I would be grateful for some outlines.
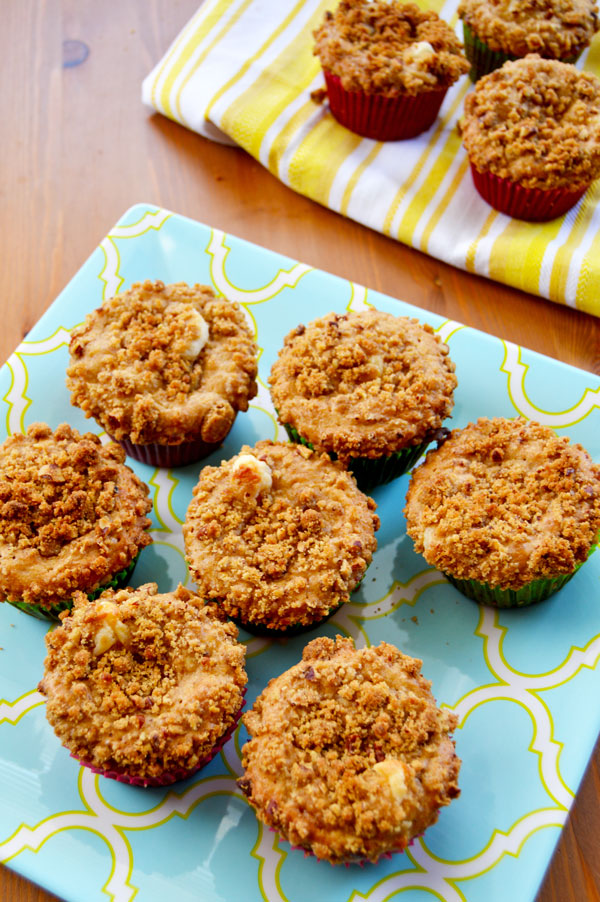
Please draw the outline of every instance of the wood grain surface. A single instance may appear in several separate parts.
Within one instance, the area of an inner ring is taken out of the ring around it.
[[[240,149],[216,145],[145,109],[140,102],[140,83],[199,5],[197,0],[120,0],[116,3],[87,0],[2,0],[0,36],[1,83],[0,102],[1,155],[0,174],[0,357],[4,361],[125,210],[135,202],[152,202],[303,261],[600,375],[600,320],[449,267],[343,218],[288,190]],[[600,902],[600,753],[597,748],[536,902]],[[4,868],[0,868],[1,902],[47,902],[53,897]]]

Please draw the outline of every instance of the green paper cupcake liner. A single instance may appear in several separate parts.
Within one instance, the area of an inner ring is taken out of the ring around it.
[[[457,579],[446,573],[444,575],[448,581],[464,595],[481,604],[501,608],[523,607],[539,603],[557,592],[572,578],[579,568],[580,564],[573,573],[562,575],[556,577],[536,580],[518,590],[504,589],[474,580],[465,580]]]
[[[23,602],[5,602],[16,608],[40,620],[54,622],[58,620],[61,612],[71,609],[73,602],[69,599],[57,603],[48,608],[44,608]],[[139,552],[129,565],[114,575],[111,580],[96,589],[88,595],[89,600],[93,601],[97,598],[107,589],[111,588],[115,589],[124,587],[129,581],[132,575],[139,557]]]
[[[378,486],[388,483],[408,472],[425,452],[433,440],[432,438],[419,444],[402,449],[388,456],[379,458],[357,457],[351,458],[347,468],[355,478],[360,491],[367,493]],[[313,444],[303,438],[293,426],[283,423],[284,427],[291,441],[305,446],[314,451]],[[336,455],[330,451],[330,456],[333,461],[337,459]]]
[[[494,51],[473,32],[463,20],[463,30],[465,54],[471,65],[469,75],[472,81],[476,82],[479,78],[499,68],[507,61],[514,61],[521,58],[501,51]],[[575,63],[580,54],[561,60],[561,62],[570,63]]]

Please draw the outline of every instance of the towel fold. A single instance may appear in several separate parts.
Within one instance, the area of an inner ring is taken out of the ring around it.
[[[241,146],[291,188],[342,214],[453,265],[599,316],[600,306],[600,178],[590,187],[580,202],[563,217],[547,223],[531,224],[515,220],[493,210],[480,197],[473,186],[467,158],[456,129],[466,93],[474,87],[466,75],[448,92],[436,122],[426,133],[406,141],[382,143],[357,137],[335,121],[326,107],[313,101],[310,93],[324,84],[319,62],[313,55],[313,31],[336,0],[206,0],[142,84],[143,103],[212,140]],[[600,39],[598,35],[576,65],[600,76]],[[456,14],[457,0],[418,4],[435,10],[462,35]]]

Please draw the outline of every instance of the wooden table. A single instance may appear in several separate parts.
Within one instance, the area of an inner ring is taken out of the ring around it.
[[[157,115],[152,116],[140,103],[140,83],[199,4],[197,0],[123,0],[104,4],[90,0],[4,0],[0,45],[2,63],[0,205],[2,327],[0,331],[0,359],[5,360],[123,212],[135,202],[148,201],[212,225],[292,257],[600,375],[600,320],[449,267],[343,218],[290,191],[241,150],[216,145]],[[600,753],[597,749],[538,897],[538,902],[593,902],[600,899]],[[5,902],[46,902],[53,897],[4,868],[0,868],[0,898]]]

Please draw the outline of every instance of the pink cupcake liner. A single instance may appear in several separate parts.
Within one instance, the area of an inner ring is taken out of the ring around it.
[[[171,468],[183,466],[197,461],[207,456],[220,447],[223,442],[208,443],[199,439],[174,445],[163,445],[156,443],[136,444],[127,439],[118,440],[112,439],[123,447],[127,455],[138,461],[157,467]]]
[[[334,117],[343,125],[359,135],[380,141],[389,141],[407,139],[414,137],[430,128],[437,116],[448,88],[424,92],[417,95],[402,94],[390,96],[347,91],[343,88],[339,77],[324,70],[330,109]]]
[[[233,734],[240,720],[245,703],[246,688],[244,687],[242,703],[231,725],[207,755],[194,768],[179,768],[169,771],[158,777],[141,777],[130,775],[123,771],[115,769],[105,769],[99,768],[91,763],[80,758],[70,752],[71,757],[81,765],[89,769],[94,773],[126,784],[142,787],[156,787],[169,785],[187,778],[193,775],[208,764],[221,750]]]
[[[588,185],[574,191],[562,188],[550,189],[526,188],[517,183],[489,172],[481,174],[471,162],[471,172],[475,187],[484,200],[499,211],[514,218],[534,222],[542,222],[551,220],[563,215],[576,204],[587,190]]]

